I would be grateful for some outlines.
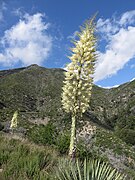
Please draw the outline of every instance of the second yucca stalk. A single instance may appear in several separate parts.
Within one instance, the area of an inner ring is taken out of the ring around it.
[[[65,79],[63,88],[62,99],[63,108],[64,108],[66,112],[71,112],[72,116],[71,135],[69,152],[69,156],[72,158],[76,157],[75,156],[76,144],[76,119],[80,117],[86,110],[89,106],[89,100],[90,100],[92,84],[93,80],[92,75],[94,72],[94,66],[96,58],[96,47],[95,49],[96,43],[96,39],[94,35],[94,31],[95,29],[93,23],[94,18],[84,24],[86,25],[85,26],[81,28],[81,32],[79,33],[78,34],[79,39],[75,41],[74,42],[74,46],[71,50],[72,54],[69,58],[71,62],[67,67],[67,71],[65,74]]]
[[[15,128],[16,130],[18,123],[18,111],[15,111],[14,113],[11,121],[10,128],[12,131],[13,132]]]

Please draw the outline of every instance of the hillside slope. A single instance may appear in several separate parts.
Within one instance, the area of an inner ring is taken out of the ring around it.
[[[30,114],[34,112],[35,116],[41,117],[41,118],[58,114],[58,116],[62,114],[60,112],[61,110],[61,88],[63,83],[64,75],[64,70],[60,69],[47,69],[36,65],[32,65],[25,68],[16,69],[12,70],[0,71],[0,112],[1,122],[6,120],[11,119],[10,112],[8,117],[4,113],[8,111],[13,113],[18,108],[20,112],[24,112]],[[133,82],[126,83],[116,88],[109,89],[105,89],[94,85],[92,91],[92,95],[90,103],[90,107],[87,113],[86,112],[87,116],[91,117],[91,120],[101,123],[109,127],[109,128],[113,128],[120,123],[120,119],[129,119],[134,118],[135,114],[135,81],[131,81]],[[128,122],[124,122],[123,120],[123,126],[127,125]]]
[[[61,104],[61,96],[62,88],[64,77],[64,70],[60,69],[50,69],[44,68],[36,65],[32,65],[25,68],[22,68],[10,70],[0,71],[0,120],[1,130],[4,125],[4,131],[8,132],[9,127],[11,119],[15,110],[19,110],[19,132],[23,134],[24,132],[26,133],[30,129],[41,124],[45,125],[49,122],[53,123],[59,131],[70,129],[71,120],[70,119],[70,114],[66,114],[63,110]],[[89,131],[88,127],[92,125],[97,127],[96,143],[95,143],[93,152],[103,157],[108,159],[112,165],[119,169],[123,169],[135,176],[134,172],[135,164],[135,151],[134,147],[135,143],[135,80],[124,84],[116,88],[109,89],[105,89],[94,85],[92,91],[92,95],[90,103],[90,107],[83,117],[78,123],[78,131],[85,134],[84,138],[87,143],[87,145],[91,143],[91,131],[87,133],[82,130],[86,127],[86,131]]]

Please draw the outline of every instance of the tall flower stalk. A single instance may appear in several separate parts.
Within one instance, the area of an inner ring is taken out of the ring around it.
[[[67,67],[67,71],[65,74],[65,79],[63,88],[62,99],[63,108],[64,108],[66,112],[70,112],[72,115],[71,135],[69,151],[69,156],[74,159],[76,147],[76,120],[86,111],[89,106],[89,104],[91,93],[93,79],[92,76],[94,72],[94,66],[96,59],[96,39],[94,34],[95,30],[95,27],[93,22],[95,18],[92,18],[92,19],[86,22],[82,28],[81,26],[81,30],[78,34],[78,40],[73,41],[74,45],[74,46],[71,50],[71,56],[68,58],[72,61],[71,62]]]
[[[12,118],[10,128],[12,131],[17,128],[18,122],[18,111],[15,111]]]

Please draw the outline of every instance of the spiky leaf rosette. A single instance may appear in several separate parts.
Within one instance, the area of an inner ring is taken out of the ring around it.
[[[63,89],[62,100],[63,108],[64,108],[66,112],[70,112],[76,114],[80,114],[84,113],[89,106],[89,104],[91,93],[92,84],[93,80],[92,76],[94,72],[94,66],[96,58],[96,39],[94,33],[95,27],[94,29],[93,19],[90,19],[92,20],[86,22],[84,26],[85,27],[81,27],[81,31],[78,35],[78,40],[74,41],[74,46],[71,50],[72,54],[69,58],[71,62],[67,67],[67,72],[65,72],[65,79]]]
[[[116,169],[112,168],[109,164],[101,161],[102,160],[89,159],[85,159],[83,163],[78,160],[73,162],[68,159],[61,159],[63,160],[59,161],[58,169],[56,169],[56,176],[58,179],[59,180],[125,180],[126,178],[127,177],[123,174],[119,173]]]

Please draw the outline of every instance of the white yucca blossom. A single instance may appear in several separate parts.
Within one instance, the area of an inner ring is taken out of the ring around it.
[[[72,61],[71,62],[67,67],[67,72],[65,72],[65,79],[63,88],[62,99],[63,108],[64,108],[66,112],[71,112],[72,116],[71,137],[69,155],[73,157],[73,153],[75,146],[75,125],[76,119],[78,116],[82,116],[82,114],[86,111],[89,106],[89,104],[91,93],[92,84],[93,80],[92,76],[94,72],[94,68],[96,57],[96,47],[95,49],[96,43],[96,39],[94,35],[94,30],[93,19],[92,19],[85,24],[85,26],[81,28],[81,32],[79,33],[78,34],[78,40],[74,41],[74,46],[75,47],[71,48],[72,55],[68,58]]]
[[[62,100],[64,109],[68,112],[75,113],[79,113],[81,114],[85,112],[88,105],[82,106],[81,104],[85,103],[89,103],[90,98],[91,94],[92,83],[93,81],[92,75],[94,72],[94,64],[96,57],[96,50],[95,48],[96,40],[94,36],[92,21],[89,21],[91,22],[85,24],[85,27],[81,29],[83,30],[78,34],[79,38],[80,39],[74,42],[75,46],[71,49],[72,53],[73,54],[69,57],[71,61],[71,62],[67,67],[67,71],[65,74],[65,79],[62,97],[63,101]],[[65,96],[67,96],[68,94],[68,100],[66,104],[65,100]],[[68,103],[68,108],[64,106]],[[75,112],[71,112],[71,108],[72,106],[72,110]]]
[[[13,129],[17,128],[18,122],[18,111],[15,111],[13,116],[11,122],[10,128]]]

